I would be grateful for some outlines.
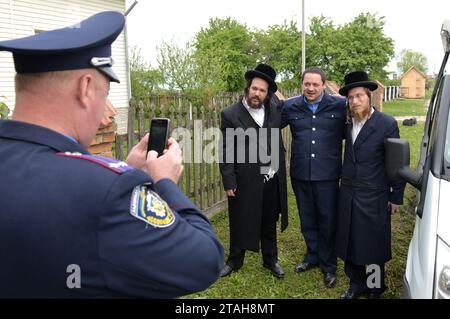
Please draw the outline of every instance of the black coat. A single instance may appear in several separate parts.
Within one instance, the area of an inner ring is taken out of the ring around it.
[[[271,165],[261,161],[259,157],[257,163],[252,163],[247,159],[252,145],[247,139],[244,149],[239,150],[235,138],[234,149],[234,163],[227,162],[226,155],[226,128],[241,128],[245,130],[249,128],[260,129],[241,101],[223,110],[221,114],[221,127],[223,139],[223,158],[220,169],[225,190],[237,189],[236,197],[228,199],[231,245],[241,249],[259,251],[260,234],[261,230],[264,177],[261,173],[261,168]],[[280,129],[279,134],[279,148],[273,151],[278,152],[279,160],[279,166],[277,174],[279,189],[279,206],[281,217],[281,230],[286,229],[288,222],[285,153]],[[280,128],[281,116],[281,103],[265,108],[265,119],[263,127],[268,129],[270,135],[270,128]],[[267,154],[271,154],[270,143],[262,143],[258,135],[258,147],[264,152],[268,150]],[[236,155],[244,150],[246,159],[244,163],[236,163]],[[272,140],[268,136],[267,141]]]
[[[404,183],[391,183],[387,176],[385,168],[385,142],[387,138],[399,138],[399,131],[397,123],[394,118],[379,112],[375,110],[370,119],[365,123],[354,144],[352,140],[352,124],[348,125],[346,135],[346,143],[339,199],[339,208],[336,241],[336,254],[344,260],[349,260],[358,265],[385,263],[391,259],[391,214],[388,210],[388,202],[401,205],[403,201]]]

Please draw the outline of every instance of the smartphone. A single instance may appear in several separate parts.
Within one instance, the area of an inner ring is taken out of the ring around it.
[[[153,118],[151,121],[150,128],[148,145],[147,152],[152,150],[158,152],[158,157],[162,155],[164,150],[167,146],[167,142],[169,135],[169,130],[170,120],[166,118]]]

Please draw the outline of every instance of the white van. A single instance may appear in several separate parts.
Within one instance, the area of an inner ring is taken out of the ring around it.
[[[386,143],[386,167],[389,177],[394,180],[403,179],[419,190],[417,212],[414,232],[409,248],[405,273],[403,294],[404,298],[437,299],[450,299],[450,112],[450,75],[444,75],[450,52],[450,20],[446,20],[443,25],[441,33],[445,52],[445,56],[435,86],[428,111],[420,153],[420,158],[416,173],[409,168],[410,163],[409,145],[407,141],[399,139],[388,139]]]

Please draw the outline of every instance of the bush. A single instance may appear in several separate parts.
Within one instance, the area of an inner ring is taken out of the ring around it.
[[[3,119],[8,118],[9,112],[10,111],[7,105],[2,101],[0,101],[0,119]]]

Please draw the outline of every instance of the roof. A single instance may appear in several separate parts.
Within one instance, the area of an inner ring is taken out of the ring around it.
[[[373,81],[376,82],[378,84],[379,88],[382,87],[380,88],[385,89],[385,85],[384,85],[378,80]]]
[[[402,75],[400,79],[404,79],[402,78],[407,75],[407,74],[413,70],[414,70],[419,73],[422,77],[427,78],[425,74],[420,71],[419,69],[414,66],[411,67],[411,68]]]

